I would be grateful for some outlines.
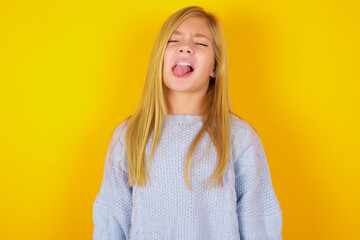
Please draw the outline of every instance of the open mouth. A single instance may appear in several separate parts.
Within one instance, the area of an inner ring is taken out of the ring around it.
[[[188,61],[177,60],[172,69],[173,73],[175,77],[182,78],[189,76],[194,70],[194,68],[192,64]]]

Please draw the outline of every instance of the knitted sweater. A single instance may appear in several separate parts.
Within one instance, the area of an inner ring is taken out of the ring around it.
[[[211,240],[215,239],[222,240],[238,239],[245,240],[264,240],[271,239],[278,240],[282,239],[282,210],[273,188],[268,164],[263,146],[257,133],[248,122],[231,114],[230,122],[231,140],[229,163],[223,175],[223,188],[218,183],[209,191],[209,185],[202,184],[216,170],[217,156],[216,150],[207,132],[201,139],[194,153],[190,174],[190,180],[193,191],[188,190],[185,180],[184,170],[185,156],[189,146],[200,129],[202,124],[200,115],[168,115],[168,119],[164,118],[164,122],[159,143],[154,153],[149,172],[149,184],[144,187],[128,187],[128,172],[127,155],[123,144],[126,125],[123,121],[115,130],[107,152],[102,183],[93,205],[93,239],[170,240]],[[146,157],[149,158],[152,142],[152,132],[146,146]],[[110,159],[110,146],[115,146]]]

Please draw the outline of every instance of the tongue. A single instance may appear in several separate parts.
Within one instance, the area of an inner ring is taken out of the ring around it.
[[[191,71],[189,66],[185,65],[178,65],[174,68],[173,72],[174,70],[174,75],[177,77],[182,77],[186,74]]]

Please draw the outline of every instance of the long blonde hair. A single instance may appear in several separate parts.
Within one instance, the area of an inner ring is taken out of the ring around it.
[[[168,117],[167,109],[168,103],[164,93],[164,88],[162,70],[163,58],[167,42],[173,32],[181,22],[190,17],[198,16],[203,17],[207,20],[209,29],[212,36],[214,49],[216,77],[210,79],[208,90],[203,99],[202,106],[203,113],[202,118],[202,127],[192,142],[187,152],[184,172],[188,188],[192,190],[189,175],[192,158],[193,153],[203,134],[207,131],[216,149],[218,162],[215,170],[206,182],[212,182],[211,188],[218,182],[223,187],[223,181],[222,176],[226,169],[229,160],[230,144],[230,131],[229,116],[232,112],[230,99],[228,89],[228,60],[226,46],[222,28],[216,17],[211,13],[206,12],[203,8],[196,6],[191,6],[179,10],[173,14],[165,21],[155,41],[148,66],[145,81],[139,102],[133,114],[125,120],[128,120],[124,140],[128,157],[129,177],[128,185],[144,186],[148,181],[149,166],[155,149],[159,142],[164,117]],[[146,159],[146,145],[150,137],[152,131],[154,132],[152,140],[152,145],[148,165]]]

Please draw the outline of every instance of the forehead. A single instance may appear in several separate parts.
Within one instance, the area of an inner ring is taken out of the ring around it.
[[[211,34],[208,25],[207,19],[203,17],[189,17],[179,24],[179,25],[174,31],[172,34],[175,35],[187,34],[189,33],[195,37],[201,37],[209,39],[211,39]]]

